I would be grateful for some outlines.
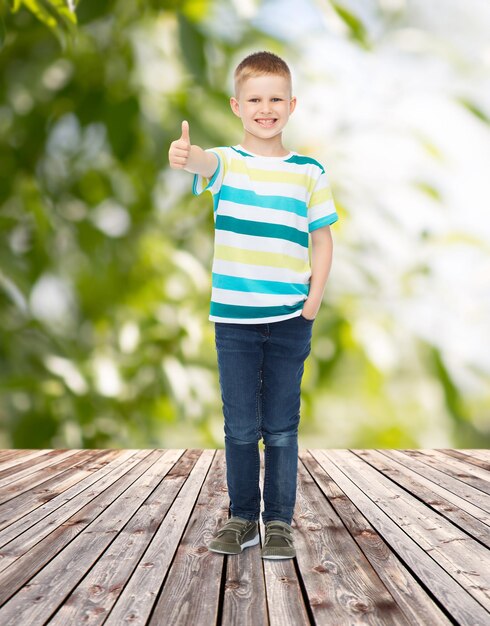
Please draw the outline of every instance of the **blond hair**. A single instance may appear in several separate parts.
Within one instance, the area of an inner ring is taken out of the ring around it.
[[[267,51],[259,51],[251,54],[244,58],[235,69],[234,76],[235,96],[238,97],[239,91],[243,83],[249,78],[255,76],[271,74],[279,75],[288,79],[290,87],[290,95],[292,95],[292,79],[290,70],[285,61],[275,54]]]

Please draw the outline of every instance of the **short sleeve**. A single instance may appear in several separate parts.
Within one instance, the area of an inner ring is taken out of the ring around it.
[[[199,195],[208,189],[214,196],[220,191],[227,165],[226,152],[223,148],[210,148],[205,150],[205,152],[213,152],[218,157],[218,165],[214,173],[211,178],[207,178],[199,174],[194,174],[193,185],[192,191],[194,195]]]
[[[308,223],[309,233],[324,226],[332,224],[338,220],[338,216],[334,202],[328,178],[326,172],[322,169],[309,200],[308,207]]]

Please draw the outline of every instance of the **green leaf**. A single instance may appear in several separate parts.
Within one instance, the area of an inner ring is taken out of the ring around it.
[[[16,13],[22,4],[41,22],[47,26],[59,40],[63,48],[66,49],[68,45],[73,42],[76,32],[77,19],[75,12],[76,3],[72,0],[11,0],[11,11]]]
[[[360,19],[337,2],[332,2],[332,6],[349,29],[351,34],[355,40],[362,44],[365,48],[369,47],[367,32],[363,24]]]

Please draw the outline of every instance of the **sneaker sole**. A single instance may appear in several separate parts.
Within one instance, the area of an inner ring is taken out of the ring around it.
[[[240,546],[242,551],[246,548],[249,547],[256,545],[259,543],[259,534],[257,534],[256,537],[246,542]],[[208,550],[218,553],[225,554],[231,554],[229,555],[239,554],[239,553],[216,549],[208,546]]]
[[[290,559],[295,558],[296,555],[290,556],[272,556],[262,555],[260,556],[264,559],[272,559],[276,560],[281,559]]]

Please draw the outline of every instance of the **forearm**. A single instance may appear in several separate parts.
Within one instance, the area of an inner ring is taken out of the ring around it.
[[[333,249],[333,243],[330,228],[325,228],[312,232],[312,245],[311,274],[309,292],[308,298],[305,302],[304,311],[308,317],[315,317],[322,303],[325,287],[329,276],[332,263]]]
[[[190,151],[185,170],[191,173],[197,173],[207,178],[211,177],[215,171],[217,166],[217,157],[212,153],[206,152],[197,145],[191,145]]]

